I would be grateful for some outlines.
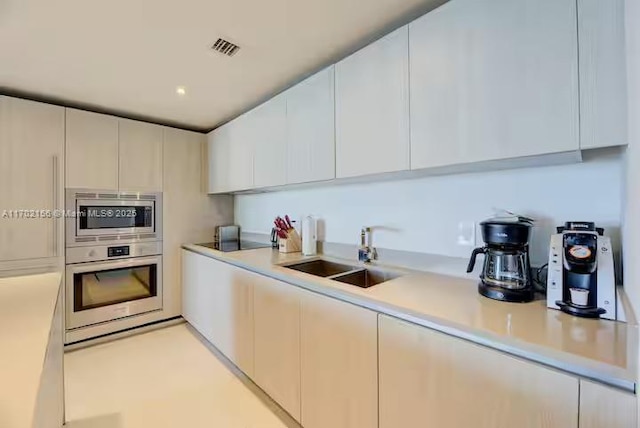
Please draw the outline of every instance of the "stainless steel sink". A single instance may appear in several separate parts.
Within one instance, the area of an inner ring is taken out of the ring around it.
[[[286,268],[302,272],[321,277],[328,277],[359,269],[356,267],[351,266],[320,259],[284,266]]]
[[[367,288],[396,278],[401,275],[394,273],[378,269],[365,268],[337,263],[322,259],[313,260],[289,265],[284,265],[283,267],[312,275],[329,279],[363,288]]]
[[[367,288],[393,279],[397,278],[401,275],[380,270],[368,269],[362,269],[360,270],[343,274],[332,277],[333,280],[363,288]]]

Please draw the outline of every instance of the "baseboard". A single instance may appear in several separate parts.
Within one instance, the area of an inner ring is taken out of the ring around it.
[[[145,333],[151,331],[185,323],[185,320],[180,316],[168,319],[157,321],[137,327],[133,327],[125,330],[107,334],[93,338],[78,341],[67,344],[65,344],[64,349],[65,352],[69,352],[116,340],[123,338]]]

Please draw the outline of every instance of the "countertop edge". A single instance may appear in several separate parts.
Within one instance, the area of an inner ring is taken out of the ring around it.
[[[38,309],[43,309],[39,306],[46,306],[46,312],[37,323],[39,324],[34,330],[33,325],[28,334],[34,338],[29,346],[36,346],[38,355],[31,354],[33,360],[27,365],[21,366],[13,377],[20,376],[18,381],[22,383],[20,387],[12,387],[12,391],[20,389],[20,394],[12,393],[13,397],[9,401],[10,405],[19,396],[22,406],[12,408],[13,415],[8,416],[11,422],[19,422],[18,426],[31,427],[35,420],[38,403],[41,397],[42,378],[44,373],[48,349],[51,338],[51,330],[56,308],[59,302],[60,290],[62,286],[62,274],[58,272],[48,272],[44,273],[1,278],[4,280],[9,280],[17,282],[32,281],[38,285],[27,287],[23,284],[17,285],[13,284],[7,287],[21,288],[21,293],[28,288],[27,294],[35,292],[34,288],[38,288],[38,295],[42,296],[42,302],[38,303]],[[26,369],[31,370],[37,370],[37,376],[33,376],[25,385],[25,380],[23,375]],[[15,360],[15,353],[25,352],[22,348],[17,350],[9,351],[9,361]],[[26,411],[30,413],[20,413],[18,417],[17,411]],[[10,388],[12,383],[7,383],[6,387]],[[24,299],[24,294],[18,297]],[[43,286],[46,292],[42,292]],[[51,278],[44,278],[46,276]]]
[[[524,343],[506,343],[510,339],[451,323],[446,320],[380,302],[376,300],[307,282],[273,270],[263,268],[231,258],[195,244],[184,244],[181,248],[273,279],[320,294],[330,297],[386,315],[418,325],[526,360],[540,364],[560,371],[604,384],[635,394],[637,381],[624,376],[617,376],[603,373],[592,367],[588,367],[588,361],[592,361],[583,357],[567,354],[567,358],[584,360],[585,363],[564,361],[545,354],[552,351],[548,351],[542,346]],[[612,366],[613,370],[624,370]],[[605,363],[592,362],[592,364],[603,364]]]

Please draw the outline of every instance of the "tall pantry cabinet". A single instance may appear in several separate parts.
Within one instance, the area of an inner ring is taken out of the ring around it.
[[[166,127],[164,131],[163,162],[163,270],[164,296],[163,307],[168,316],[179,316],[182,312],[182,270],[181,245],[185,243],[204,242],[213,240],[215,225],[232,223],[232,197],[225,195],[207,196],[205,178],[207,171],[206,138],[204,134]]]
[[[19,270],[29,268],[46,268],[56,266],[61,260],[63,253],[63,219],[52,217],[53,210],[63,208],[64,170],[64,139],[65,111],[62,107],[4,96],[0,96],[0,270]],[[28,210],[21,213],[12,210]]]

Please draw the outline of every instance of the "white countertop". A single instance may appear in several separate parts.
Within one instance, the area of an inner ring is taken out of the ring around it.
[[[32,427],[38,393],[56,302],[61,281],[61,273],[49,273],[43,274],[0,279],[0,427],[13,428]]]
[[[349,302],[536,362],[633,392],[637,381],[638,326],[619,322],[578,318],[546,307],[546,301],[540,300],[524,304],[500,302],[480,296],[477,291],[477,281],[437,274],[393,268],[404,276],[365,289],[302,273],[280,266],[305,259],[300,253],[281,254],[268,248],[225,253],[196,245],[185,245],[184,248],[282,281]],[[323,257],[353,265],[357,262]]]

